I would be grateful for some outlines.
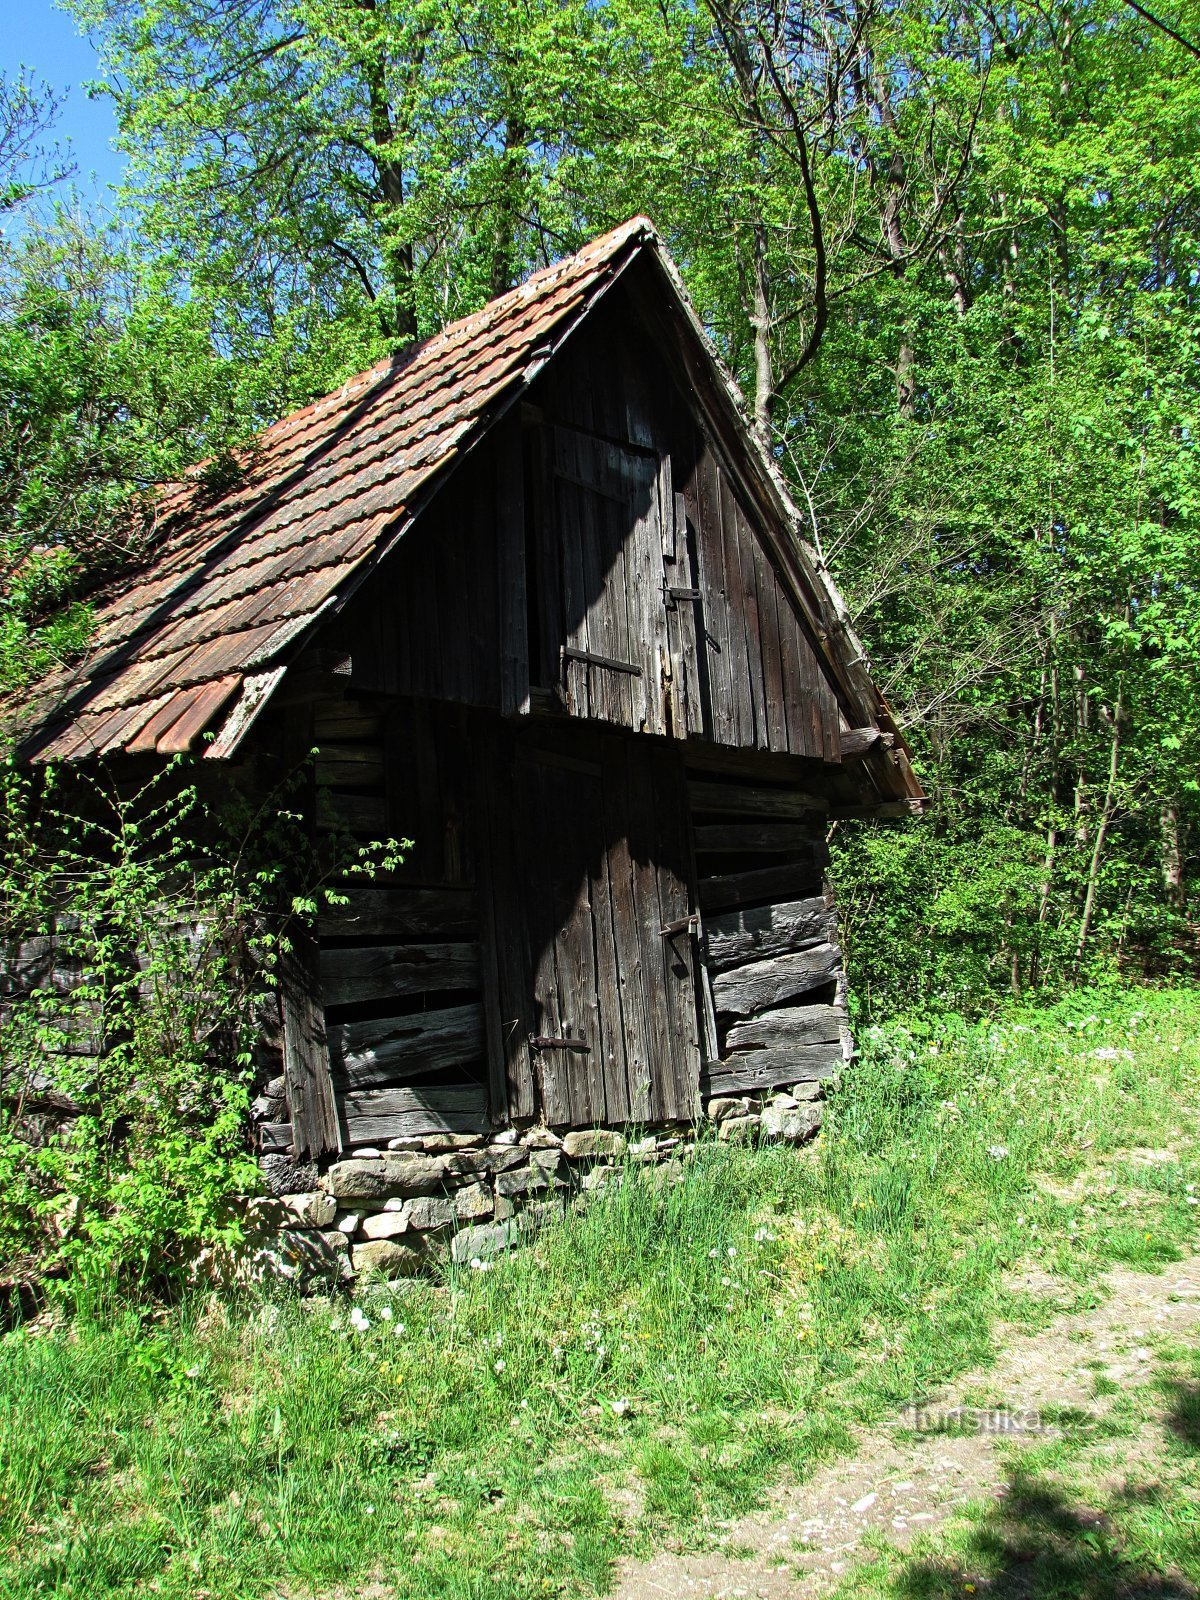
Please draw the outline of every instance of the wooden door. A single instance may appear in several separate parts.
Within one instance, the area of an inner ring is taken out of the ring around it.
[[[578,428],[556,425],[545,430],[541,527],[533,556],[541,682],[560,686],[568,711],[576,716],[613,723],[644,733],[684,736],[698,728],[695,562],[682,497],[673,492],[670,456],[651,448],[602,438]]]
[[[511,849],[495,880],[510,909],[496,916],[496,938],[508,941],[496,964],[504,1072],[514,1114],[539,1108],[551,1125],[583,1127],[695,1118],[698,1113],[700,1059],[696,981],[698,966],[688,887],[688,820],[681,765],[675,750],[617,736],[593,736],[551,749],[522,741],[514,749],[508,798]]]

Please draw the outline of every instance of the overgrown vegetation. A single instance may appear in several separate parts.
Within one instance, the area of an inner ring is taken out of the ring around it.
[[[746,1506],[780,1470],[800,1473],[845,1446],[854,1423],[884,1418],[986,1353],[997,1315],[1035,1323],[1054,1309],[1023,1292],[1012,1270],[1033,1262],[1090,1296],[1100,1270],[1115,1259],[1153,1268],[1196,1244],[1200,998],[1188,993],[1116,1004],[1101,994],[1052,1016],[973,1028],[959,1023],[871,1034],[813,1152],[704,1145],[677,1183],[638,1168],[524,1253],[484,1271],[456,1270],[442,1283],[364,1290],[356,1305],[203,1301],[160,1313],[113,1302],[102,1315],[13,1333],[0,1344],[0,1593],[13,1596],[263,1595],[353,1586],[371,1573],[395,1596],[592,1594],[607,1584],[616,1555],[669,1535],[703,1539],[709,1520]],[[1135,1159],[1143,1144],[1166,1144],[1172,1159],[1148,1165]]]
[[[67,1274],[74,1298],[176,1288],[199,1247],[237,1239],[240,1223],[228,1200],[260,1187],[248,1139],[249,1093],[256,1045],[279,1012],[274,988],[280,956],[324,901],[338,899],[333,870],[360,877],[398,859],[399,844],[330,846],[322,862],[287,801],[290,779],[253,811],[233,800],[205,809],[185,764],[176,762],[141,787],[123,788],[109,775],[8,772],[0,802],[0,846],[7,866],[0,884],[0,926],[14,986],[0,1022],[0,1258],[3,1269]]]

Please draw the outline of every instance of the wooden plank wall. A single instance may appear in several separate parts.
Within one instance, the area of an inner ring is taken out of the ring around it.
[[[471,783],[471,733],[462,707],[348,697],[319,703],[313,715],[320,828],[337,838],[342,855],[356,843],[390,837],[414,840],[401,869],[341,883],[347,904],[327,908],[320,916],[318,970],[342,1148],[378,1147],[435,1132],[477,1132],[488,1125],[487,1059]],[[260,1129],[265,1150],[292,1149],[292,1125],[277,1122]]]
[[[703,928],[704,998],[708,1024],[707,1059],[702,1085],[705,1096],[736,1095],[824,1079],[840,1070],[850,1052],[842,956],[838,942],[836,908],[823,874],[828,855],[823,836],[827,802],[819,795],[749,777],[693,768],[688,785]]]

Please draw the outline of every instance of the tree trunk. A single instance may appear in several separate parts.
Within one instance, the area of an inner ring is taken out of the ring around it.
[[[1168,903],[1172,910],[1181,915],[1185,915],[1187,907],[1186,862],[1188,826],[1177,797],[1162,801],[1160,814],[1161,832],[1161,864],[1164,887]]]
[[[376,211],[380,219],[381,247],[394,300],[392,327],[384,330],[398,339],[411,340],[417,337],[413,250],[411,242],[396,240],[395,229],[405,203],[404,161],[394,153],[397,134],[387,90],[386,60],[381,46],[375,43],[365,54],[364,69],[368,98],[371,140],[375,148],[376,178]],[[362,10],[371,13],[377,11],[376,0],[357,0]]]
[[[752,225],[753,261],[753,307],[751,319],[753,331],[755,376],[754,416],[755,426],[764,445],[770,448],[772,411],[775,400],[774,371],[771,349],[770,285],[766,227],[759,218]]]
[[[526,172],[526,149],[528,130],[514,91],[507,96],[509,103],[505,125],[505,140],[490,284],[492,297],[496,297],[513,287],[517,273],[517,232]]]
[[[1118,694],[1112,717],[1112,733],[1108,779],[1104,800],[1096,829],[1075,956],[1075,969],[1080,965],[1094,916],[1098,893],[1098,884],[1106,836],[1115,808],[1122,723],[1124,723],[1123,689]]]

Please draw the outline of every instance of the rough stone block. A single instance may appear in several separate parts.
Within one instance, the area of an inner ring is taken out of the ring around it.
[[[219,1246],[202,1251],[196,1260],[195,1271],[199,1278],[227,1286],[246,1286],[272,1283],[292,1285],[302,1292],[336,1285],[343,1277],[345,1254],[321,1233],[312,1229],[290,1227],[249,1237],[237,1246]]]
[[[422,1143],[424,1150],[429,1153],[449,1153],[478,1147],[484,1142],[482,1135],[470,1134],[436,1133],[423,1136]]]
[[[406,1218],[410,1228],[419,1232],[436,1231],[451,1227],[456,1220],[454,1199],[440,1196],[424,1196],[412,1200],[403,1214]]]
[[[483,1183],[472,1183],[454,1192],[451,1197],[456,1219],[461,1222],[478,1220],[493,1215],[494,1199],[490,1186]]]
[[[386,1276],[405,1277],[419,1276],[426,1268],[428,1260],[427,1253],[411,1243],[390,1239],[379,1239],[355,1245],[352,1252],[353,1267],[356,1272],[375,1272]]]
[[[388,1198],[431,1193],[438,1187],[445,1173],[445,1161],[439,1157],[414,1153],[396,1153],[379,1160],[367,1161],[351,1160],[340,1162],[331,1167],[327,1176],[327,1187],[336,1198],[356,1200],[384,1200]]]
[[[598,1191],[606,1187],[609,1182],[613,1181],[616,1169],[610,1164],[600,1163],[593,1167],[583,1175],[580,1181],[581,1188],[586,1191]]]
[[[722,1141],[744,1143],[752,1142],[759,1130],[761,1120],[755,1115],[738,1117],[730,1117],[722,1121],[718,1126],[718,1138]]]
[[[296,1220],[306,1225],[323,1229],[331,1227],[334,1223],[337,1209],[333,1196],[318,1190],[311,1192],[287,1196],[286,1206]]]
[[[264,1187],[271,1195],[280,1196],[296,1193],[309,1192],[318,1187],[319,1173],[315,1163],[295,1161],[291,1156],[276,1154],[260,1156],[258,1163]]]
[[[610,1158],[622,1156],[628,1147],[628,1140],[615,1130],[576,1130],[568,1133],[563,1138],[563,1152],[569,1159],[599,1158]]]
[[[799,1143],[808,1139],[819,1129],[821,1121],[821,1108],[815,1104],[791,1109],[771,1105],[765,1108],[761,1117],[761,1124],[764,1135],[769,1138],[781,1140],[791,1143]]]
[[[496,1180],[497,1192],[498,1196],[511,1198],[524,1196],[549,1189],[557,1180],[552,1172],[548,1172],[539,1166],[531,1165],[499,1173]]]
[[[705,1113],[709,1120],[719,1122],[737,1117],[744,1117],[750,1114],[752,1109],[752,1102],[747,1098],[723,1097],[715,1097],[707,1102]]]
[[[488,1261],[514,1247],[520,1240],[520,1230],[515,1220],[465,1228],[456,1234],[451,1245],[451,1257],[457,1264],[468,1264],[473,1260]]]
[[[448,1175],[470,1176],[499,1173],[523,1162],[528,1155],[521,1146],[514,1144],[492,1144],[483,1149],[458,1152],[446,1158]]]
[[[557,1150],[562,1147],[563,1141],[560,1136],[547,1127],[541,1126],[529,1129],[520,1136],[520,1142],[527,1148],[533,1150],[545,1150],[550,1149]]]
[[[407,1206],[401,1211],[385,1211],[373,1214],[364,1218],[361,1225],[361,1233],[368,1240],[390,1239],[408,1233],[410,1225]]]

